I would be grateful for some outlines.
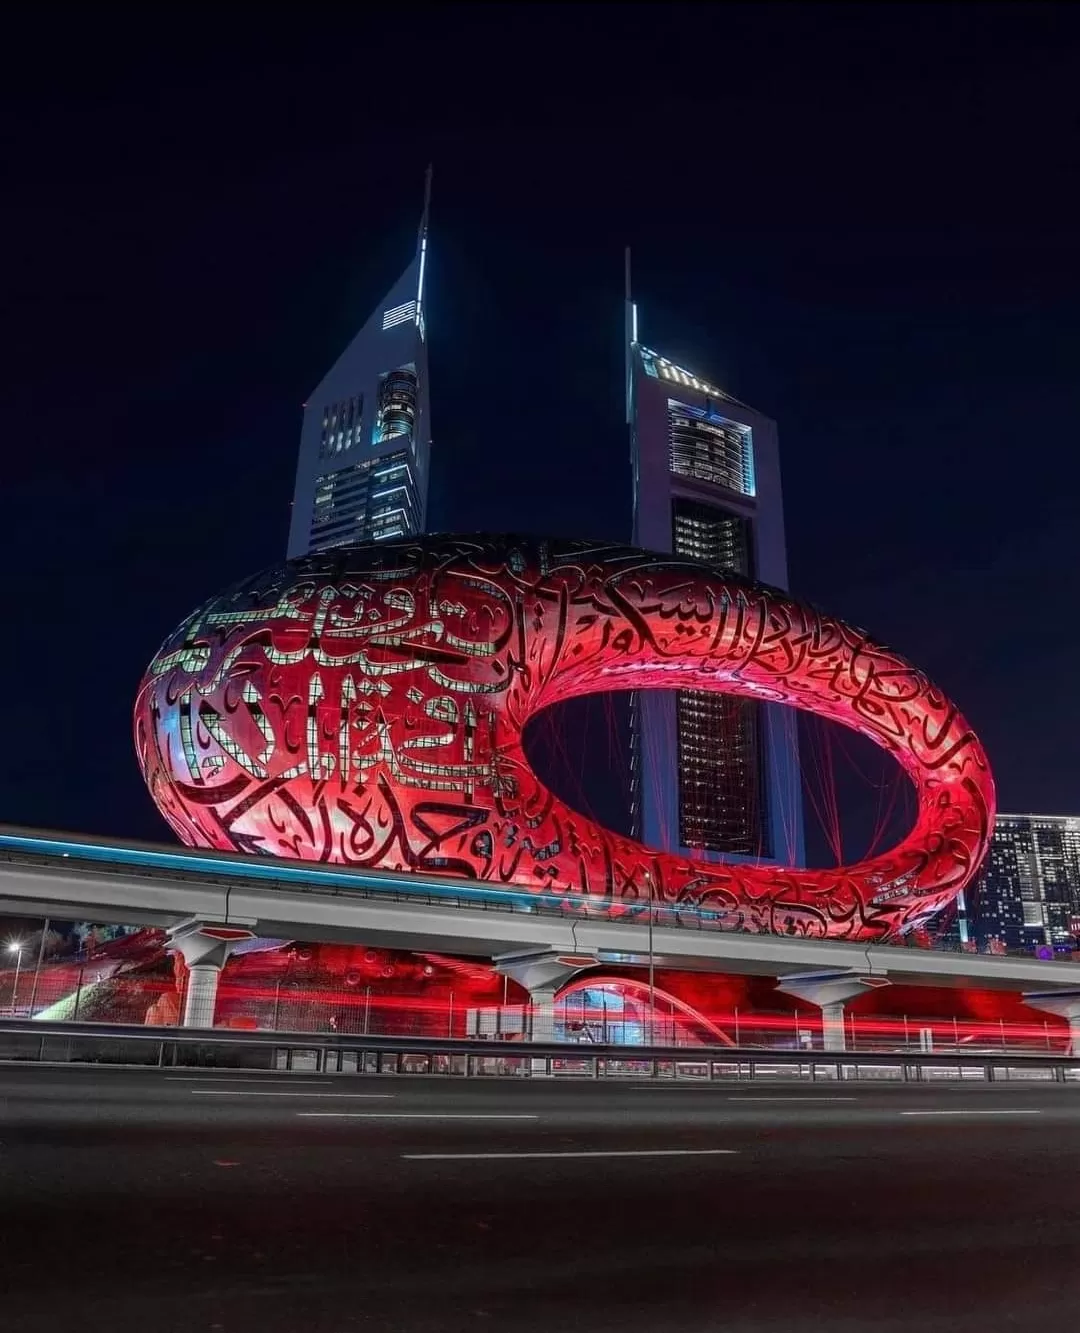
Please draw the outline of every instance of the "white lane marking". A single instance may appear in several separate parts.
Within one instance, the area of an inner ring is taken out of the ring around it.
[[[1027,1116],[1043,1114],[1041,1110],[1031,1109],[983,1109],[967,1108],[969,1109],[927,1110],[909,1110],[901,1111],[899,1115],[913,1117],[940,1116]]]
[[[165,1076],[165,1081],[180,1081],[201,1083],[211,1085],[239,1083],[249,1087],[259,1087],[286,1084],[298,1086],[306,1086],[329,1087],[334,1085],[326,1080],[304,1079],[296,1079],[289,1075],[257,1077],[219,1077],[211,1075],[207,1076]]]
[[[458,1113],[370,1112],[302,1111],[295,1114],[299,1117],[314,1118],[356,1118],[386,1120],[527,1120],[536,1121],[540,1115],[515,1113]]]
[[[810,1095],[771,1095],[727,1094],[726,1099],[733,1102],[848,1102],[860,1100],[854,1096]],[[668,1091],[671,1089],[658,1085],[630,1085],[630,1090],[641,1091]],[[709,1085],[693,1085],[705,1088]]]
[[[1015,1093],[1035,1092],[1060,1089],[1063,1085],[1054,1083],[1047,1078],[1023,1082],[1011,1079],[1006,1083],[994,1082],[995,1095]],[[962,1084],[937,1084],[935,1090],[969,1095],[973,1087],[985,1086],[985,1079],[966,1079]]]
[[[669,1149],[665,1150],[599,1150],[565,1151],[479,1152],[447,1153],[411,1153],[401,1154],[402,1160],[499,1160],[524,1159],[622,1158],[736,1155],[738,1150],[724,1149]]]
[[[853,1096],[757,1096],[733,1095],[726,1099],[733,1102],[774,1102],[778,1103],[793,1102],[853,1102],[859,1099]]]
[[[354,1099],[392,1099],[395,1094],[359,1094],[355,1093],[282,1091],[274,1090],[258,1091],[190,1089],[190,1095],[197,1096],[238,1097],[270,1097]]]

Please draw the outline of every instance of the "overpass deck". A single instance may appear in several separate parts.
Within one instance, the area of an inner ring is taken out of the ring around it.
[[[1078,986],[1080,970],[1075,964],[1037,960],[1027,956],[988,956],[901,947],[738,933],[724,929],[720,915],[707,909],[654,905],[650,932],[648,903],[621,905],[617,912],[583,896],[544,897],[510,886],[494,886],[456,878],[392,873],[100,839],[0,826],[0,913],[175,927],[194,920],[241,926],[267,937],[363,941],[391,948],[488,956],[535,950],[589,957],[602,964],[635,965],[647,961],[650,937],[656,966],[777,976],[830,968],[925,984],[1040,990]]]

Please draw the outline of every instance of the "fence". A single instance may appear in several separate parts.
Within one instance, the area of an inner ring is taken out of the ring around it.
[[[1080,1060],[1050,1055],[1012,1055],[996,1058],[950,1054],[909,1056],[784,1052],[766,1052],[726,1048],[646,1047],[629,1054],[625,1048],[607,1045],[586,1051],[555,1043],[512,1044],[478,1040],[436,1040],[344,1037],[336,1034],[249,1033],[68,1024],[42,1026],[0,1020],[0,1061],[130,1066],[219,1068],[403,1077],[418,1075],[473,1078],[556,1078],[606,1080],[646,1078],[676,1083],[861,1081],[878,1083],[1040,1081],[1080,1086]]]
[[[349,984],[325,975],[232,980],[226,970],[218,991],[217,1024],[223,1028],[267,1032],[284,1031],[384,1037],[519,1039],[530,1031],[530,1012],[526,1003],[493,1003],[463,982],[456,988],[415,986],[395,994],[376,984]],[[735,1009],[694,1010],[661,991],[651,1012],[642,997],[622,993],[617,980],[602,980],[566,995],[555,1005],[555,1035],[560,1041],[582,1045],[699,1047],[727,1045],[768,1050],[812,1051],[822,1047],[822,1022],[817,1012],[766,1012]],[[178,984],[168,963],[121,975],[113,962],[82,959],[57,967],[0,974],[0,1017],[45,1023],[86,1022],[157,1027],[176,1025],[183,1010],[185,978]],[[931,1016],[846,1013],[844,1020],[846,1048],[858,1052],[1014,1052],[1068,1054],[1070,1033],[1063,1020],[1010,1021]]]
[[[392,993],[372,984],[347,985],[325,976],[232,981],[226,971],[218,992],[217,1022],[222,1028],[268,1032],[284,1031],[384,1037],[519,1039],[530,1031],[529,1007],[521,1003],[491,1003],[462,984],[459,988]],[[580,1046],[640,1046],[648,1043],[683,1048],[724,1044],[769,1050],[811,1051],[822,1048],[822,1024],[818,1013],[689,1009],[661,992],[651,1013],[643,1000],[620,993],[618,982],[606,981],[569,994],[555,1005],[555,1037]],[[86,1022],[157,1027],[176,1025],[183,1010],[184,984],[160,967],[146,974],[118,975],[109,961],[78,960],[61,968],[0,974],[0,1017],[45,1023]],[[844,1019],[846,1048],[858,1052],[1045,1052],[1066,1055],[1069,1049],[1068,1025],[1057,1019],[1017,1022],[946,1017],[866,1015],[849,1012]]]

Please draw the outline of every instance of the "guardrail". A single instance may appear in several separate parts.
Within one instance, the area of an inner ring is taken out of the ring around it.
[[[759,1049],[670,1046],[580,1045],[572,1043],[377,1037],[324,1034],[239,1031],[65,1023],[42,1025],[0,1020],[0,1062],[261,1070],[363,1076],[429,1075],[472,1078],[577,1078],[605,1080],[644,1078],[692,1084],[715,1081],[810,1082],[841,1081],[927,1083],[943,1081],[1049,1081],[1080,1086],[1080,1059],[1049,1054],[919,1054],[775,1051]]]

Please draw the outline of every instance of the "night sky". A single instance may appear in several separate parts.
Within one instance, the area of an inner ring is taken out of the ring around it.
[[[200,8],[77,19],[63,10],[8,30],[3,58],[3,384],[4,753],[0,822],[169,840],[141,784],[130,739],[130,705],[142,669],[170,629],[210,593],[283,556],[303,401],[411,256],[427,161],[435,170],[428,299],[434,432],[431,522],[436,529],[515,529],[627,539],[631,480],[621,398],[622,247],[632,245],[643,340],[779,420],[792,589],[881,637],[921,665],[959,702],[988,745],[1004,809],[1080,812],[1077,441],[1080,401],[1079,132],[1076,91],[1080,14],[1064,6],[684,7],[680,5],[376,7],[368,24],[343,9],[247,10],[244,24]]]

